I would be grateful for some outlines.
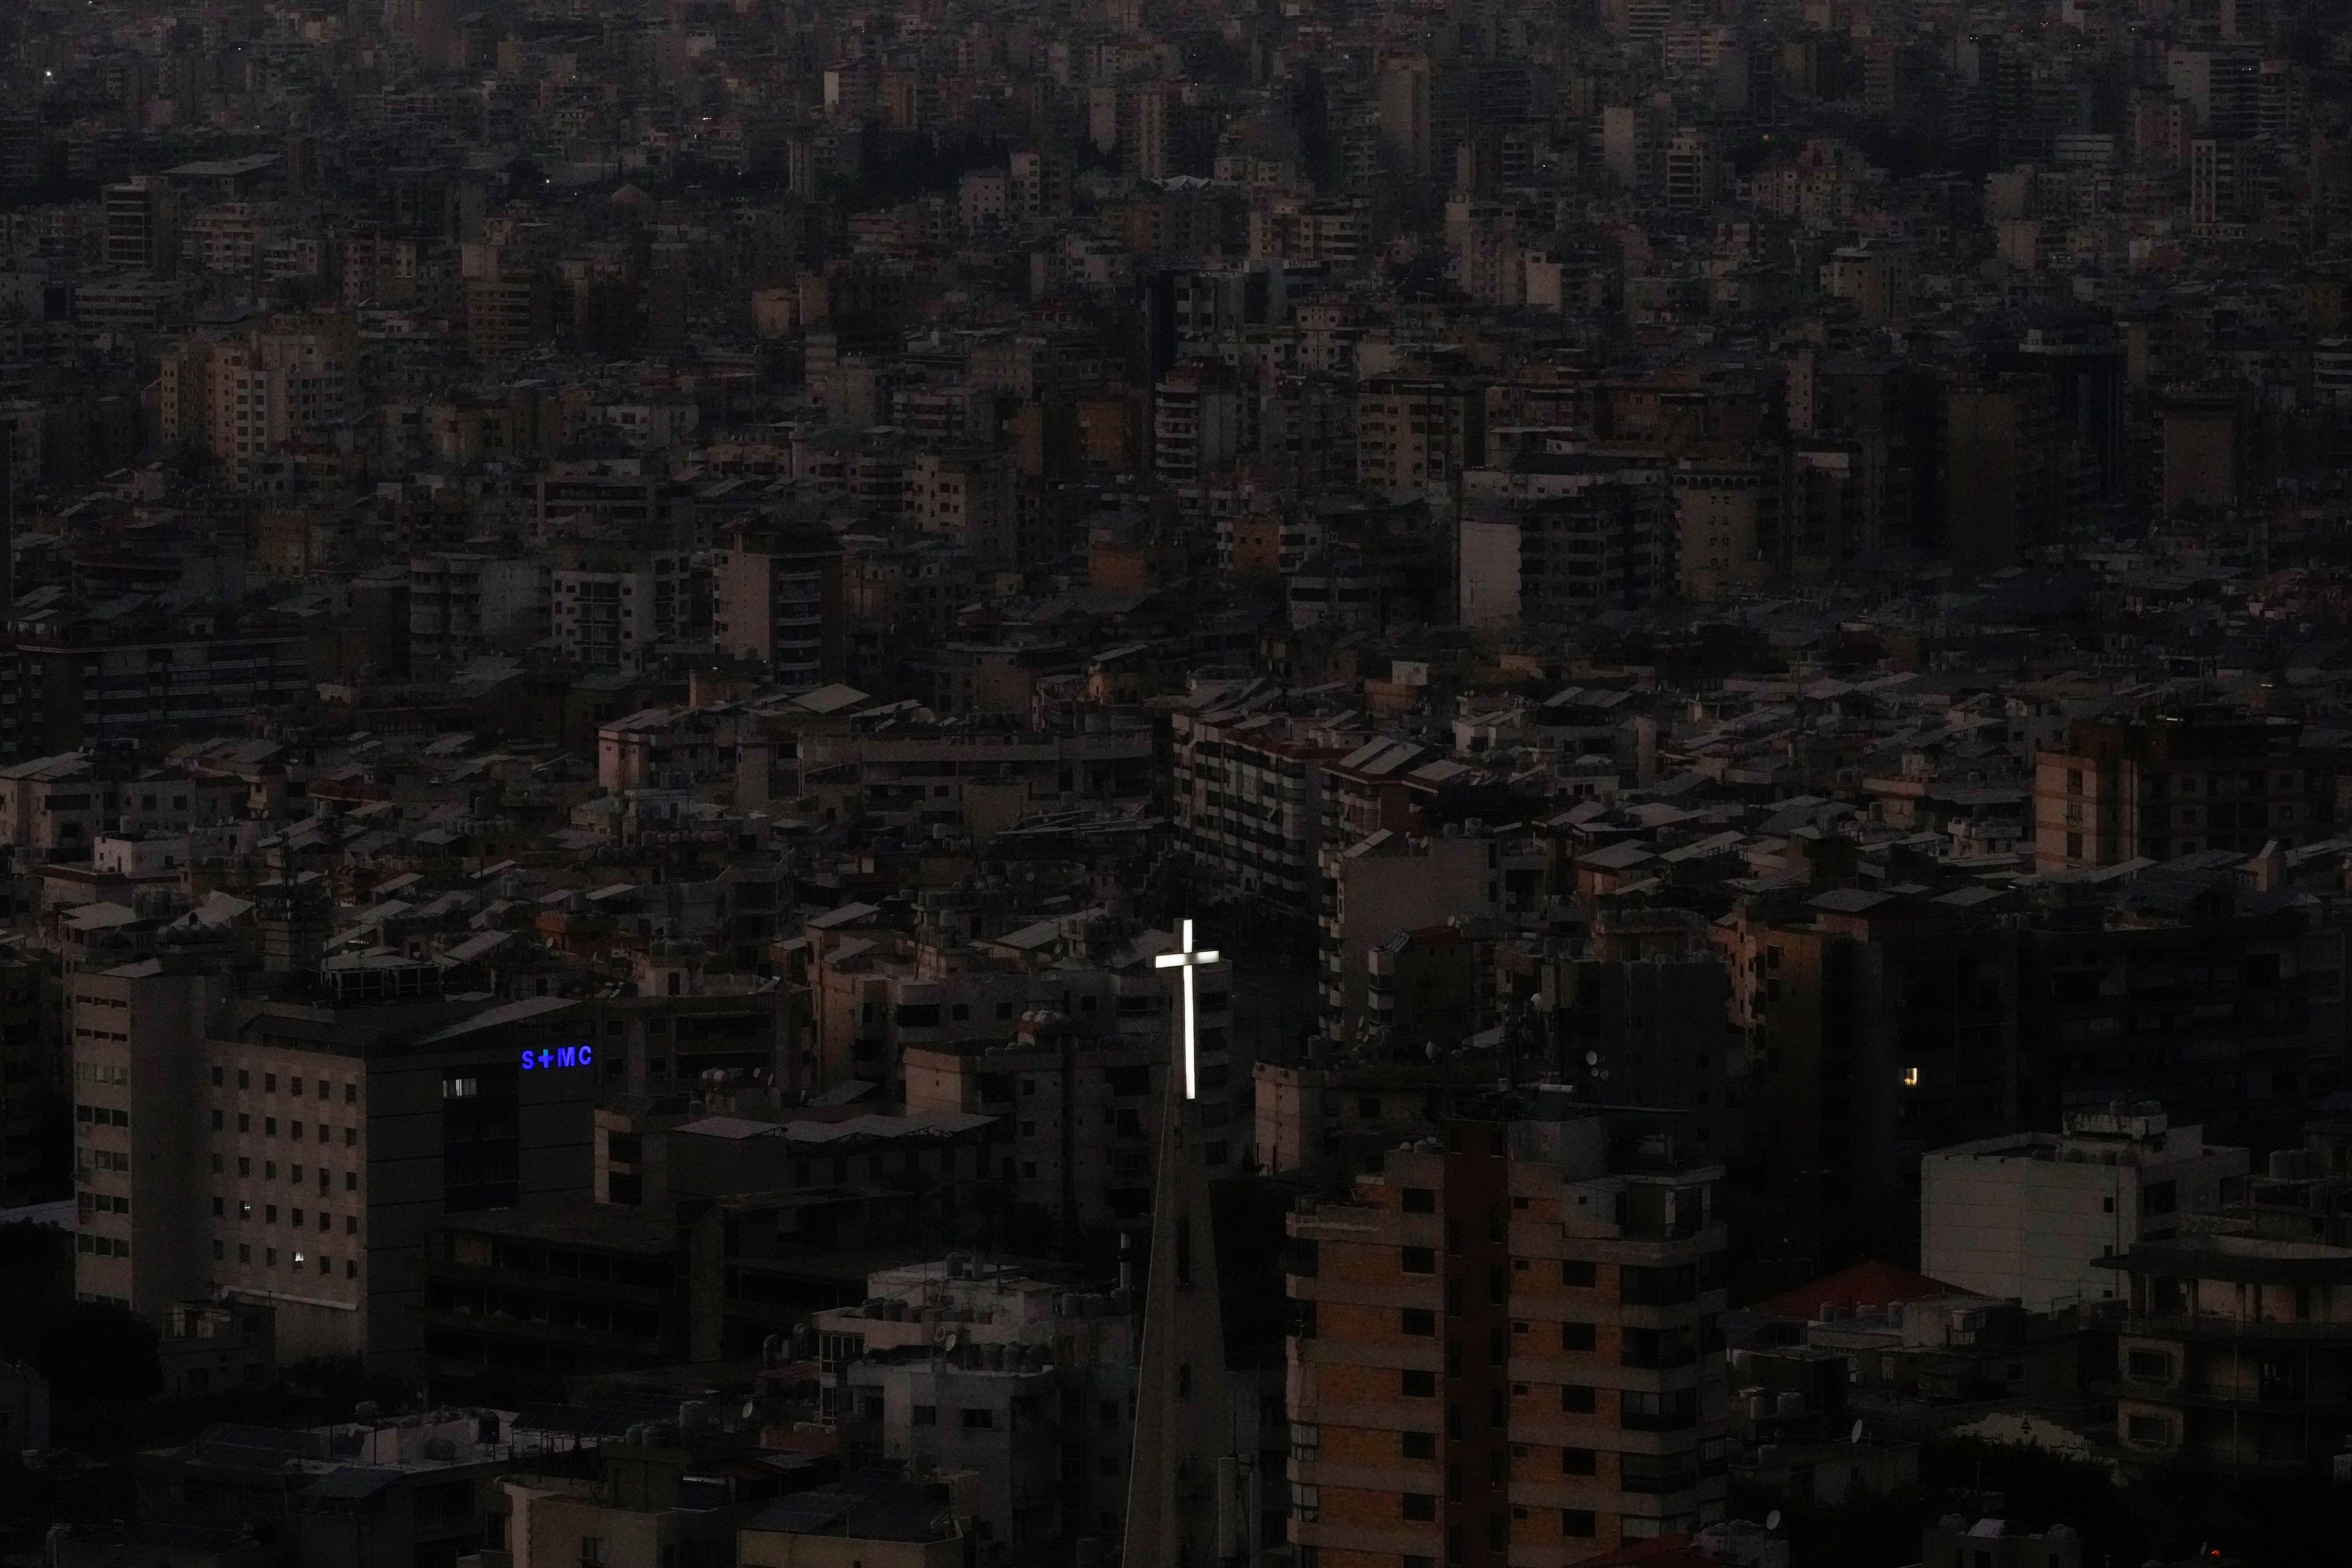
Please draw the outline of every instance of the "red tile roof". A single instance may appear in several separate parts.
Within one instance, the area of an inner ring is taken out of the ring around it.
[[[1754,1305],[1752,1310],[1764,1317],[1813,1320],[1825,1302],[1847,1309],[1879,1307],[1941,1296],[1972,1296],[1976,1293],[1882,1261],[1866,1260]]]
[[[1691,1534],[1675,1534],[1631,1543],[1613,1552],[1580,1560],[1576,1568],[1721,1568],[1717,1560],[1699,1551]]]

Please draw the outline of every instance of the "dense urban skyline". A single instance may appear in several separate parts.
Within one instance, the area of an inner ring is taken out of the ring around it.
[[[0,32],[0,1568],[2041,1568],[2327,1561],[2352,1525],[2352,17],[2330,0],[14,0]]]

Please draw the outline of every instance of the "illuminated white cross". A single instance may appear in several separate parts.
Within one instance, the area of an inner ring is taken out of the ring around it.
[[[1156,968],[1179,968],[1182,973],[1183,1016],[1182,1019],[1185,1097],[1188,1100],[1197,1099],[1197,1050],[1194,987],[1194,969],[1217,963],[1221,955],[1214,950],[1193,951],[1193,921],[1188,919],[1181,921],[1179,952],[1158,954],[1153,961]]]

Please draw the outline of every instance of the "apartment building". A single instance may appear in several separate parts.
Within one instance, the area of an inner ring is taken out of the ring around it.
[[[234,482],[245,482],[261,457],[291,442],[321,439],[355,413],[358,332],[352,318],[327,315],[284,315],[246,333],[222,339],[184,341],[165,352],[158,364],[159,431],[166,443],[197,445],[217,459]]]
[[[286,623],[214,613],[167,615],[151,608],[126,615],[105,615],[60,605],[22,616],[16,622],[18,690],[15,712],[19,745],[40,752],[60,752],[92,741],[173,731],[215,733],[241,726],[251,711],[291,704],[311,689],[310,637]]]
[[[1271,711],[1246,700],[1238,703],[1228,700],[1171,715],[1174,748],[1173,811],[1178,831],[1201,867],[1228,887],[1286,912],[1305,914],[1311,907],[1319,873],[1325,790],[1323,765],[1349,756],[1360,738],[1311,719]]]
[[[422,670],[446,667],[490,647],[536,641],[547,634],[551,569],[544,559],[497,557],[470,552],[441,552],[412,557],[408,565],[411,668]]]
[[[779,715],[773,728],[781,731],[763,754],[771,796],[788,798],[803,789],[837,815],[904,816],[913,823],[979,829],[1007,826],[1032,806],[1146,798],[1154,782],[1155,742],[1150,726],[1110,715],[1090,717],[1083,729],[1036,729],[1013,719],[978,719],[934,724],[898,712],[831,720]]]
[[[1171,1068],[1165,1011],[1131,1015],[1154,1026],[1143,1032],[1082,1033],[1075,1019],[1039,1008],[1023,1016],[1012,1042],[992,1049],[908,1048],[905,1056],[909,1111],[963,1112],[995,1117],[992,1142],[1001,1183],[1017,1201],[1054,1218],[1060,1234],[1073,1237],[1106,1226],[1136,1229],[1150,1219],[1154,1157]],[[1215,1176],[1235,1173],[1244,1165],[1248,1079],[1231,1068],[1229,993],[1200,992],[1202,1162]]]
[[[1361,383],[1357,402],[1358,484],[1377,491],[1424,491],[1438,495],[1453,495],[1465,470],[1481,461],[1486,448],[1484,393],[1475,386],[1440,379],[1402,376],[1373,376]]]
[[[1596,612],[1641,607],[1669,590],[1675,581],[1676,502],[1664,467],[1646,457],[1581,453],[1528,453],[1507,470],[1476,468],[1463,479],[1466,510],[1461,526],[1461,601],[1465,613],[1480,624],[1566,624]]]
[[[1126,930],[1097,914],[1039,922],[975,942],[968,957],[859,926],[873,908],[855,905],[811,920],[804,971],[815,1028],[803,1071],[812,1087],[877,1082],[911,1114],[995,1116],[1001,1177],[1018,1196],[1076,1231],[1108,1223],[1141,1224],[1149,1215],[1152,1155],[1170,1066],[1169,1028],[1176,983],[1150,961],[1173,944],[1169,932]],[[1219,1174],[1240,1169],[1245,1156],[1251,1082],[1232,1062],[1232,992],[1211,969],[1195,989],[1203,1160]]]
[[[1597,1113],[1553,1098],[1446,1121],[1440,1138],[1394,1150],[1348,1201],[1303,1205],[1289,1220],[1296,1334],[1290,1341],[1291,1542],[1324,1568],[1388,1568],[1402,1561],[1558,1565],[1722,1520],[1726,1505],[1726,1397],[1719,1335],[1725,1234],[1712,1209],[1723,1166],[1681,1163],[1664,1134],[1644,1139]]]
[[[56,1174],[42,1136],[41,1101],[62,1077],[53,1024],[45,1025],[42,1004],[43,963],[21,952],[0,952],[0,1206],[18,1207],[52,1196]]]
[[[1774,531],[1778,489],[1776,466],[1759,461],[1682,459],[1669,476],[1675,508],[1675,560],[1681,595],[1699,603],[1721,603],[1741,592],[1759,589],[1769,577],[1773,563],[1766,551]]]
[[[1806,1211],[1829,1216],[1880,1205],[1890,1213],[1915,1202],[1919,1155],[2016,1125],[2025,1082],[2021,1081],[2020,934],[1996,921],[1970,920],[1958,900],[1914,900],[1861,889],[1833,889],[1792,907],[1749,900],[1709,931],[1728,972],[1728,1020],[1741,1033],[1754,1066],[1752,1109],[1756,1158]]]
[[[1324,1034],[1332,1041],[1357,1041],[1377,1024],[1375,1001],[1371,970],[1373,949],[1399,933],[1497,914],[1502,908],[1501,839],[1449,831],[1418,838],[1382,828],[1341,849],[1327,844],[1320,858],[1322,885],[1318,912]]]
[[[67,1004],[74,1058],[76,1192],[89,1200],[76,1240],[76,1291],[150,1316],[180,1300],[220,1295],[274,1306],[280,1355],[364,1354],[389,1370],[413,1365],[419,1347],[417,1260],[431,1225],[447,1215],[589,1193],[594,1047],[578,1037],[568,1001],[418,1000],[385,1005],[343,1005],[329,991],[297,999],[234,994],[217,975],[161,958],[73,975]]]
[[[814,527],[781,527],[738,530],[724,539],[713,557],[713,635],[719,653],[755,661],[784,685],[814,686],[843,678],[846,662],[846,630],[844,608],[842,548],[833,535]]]
[[[2300,722],[2277,717],[2225,719],[2190,714],[2164,714],[2144,719],[2074,722],[2062,743],[2043,748],[2034,758],[2032,824],[2034,868],[2043,874],[2105,867],[2140,858],[2161,862],[2207,850],[2258,851],[2272,839],[2287,847],[2328,837],[2335,819],[2339,756],[2333,748],[2305,744]]]
[[[2137,1244],[2105,1262],[2127,1286],[2128,1314],[2118,1331],[2116,1432],[2132,1468],[2150,1470],[2180,1466],[2245,1475],[2302,1471],[2325,1475],[2352,1437],[2352,1248],[2226,1234]]]
[[[1000,1265],[953,1253],[944,1259],[874,1272],[863,1304],[818,1313],[814,1321],[824,1381],[824,1405],[846,1454],[911,1463],[919,1471],[969,1472],[974,1479],[974,1512],[985,1522],[985,1537],[1014,1546],[1045,1547],[1074,1535],[1114,1535],[1125,1510],[1138,1327],[1130,1304],[1118,1297],[1076,1292]]]
[[[2102,1262],[2140,1243],[2176,1239],[2185,1219],[2243,1201],[2249,1171],[2248,1151],[2207,1144],[2199,1125],[2171,1126],[2161,1107],[2154,1104],[2068,1114],[2062,1132],[2007,1135],[1932,1152],[1922,1160],[1921,1267],[1932,1277],[1991,1298],[2019,1300],[2028,1311],[2047,1312],[2078,1302],[2113,1298],[2121,1280]]]
[[[1209,482],[1232,466],[1241,454],[1244,444],[1243,391],[1229,367],[1213,361],[1188,361],[1174,367],[1154,386],[1152,408],[1153,464],[1156,476],[1164,485],[1187,486]]]
[[[1388,1150],[1428,1134],[1442,1122],[1465,1113],[1490,1090],[1502,1064],[1494,1053],[1452,1053],[1433,1063],[1413,1044],[1385,1058],[1367,1054],[1328,1064],[1259,1062],[1254,1068],[1254,1153],[1260,1169],[1271,1173],[1305,1170],[1361,1171],[1379,1167]]]
[[[415,1266],[423,1292],[418,1306],[425,1363],[437,1377],[496,1377],[509,1385],[551,1384],[562,1377],[633,1371],[715,1359],[719,1352],[720,1215],[707,1207],[694,1224],[681,1224],[673,1214],[577,1200],[530,1209],[503,1208],[448,1217],[431,1225]]]
[[[771,976],[725,971],[706,973],[706,949],[698,942],[656,939],[634,962],[630,993],[588,998],[581,1002],[581,1036],[598,1044],[599,1070],[607,1093],[661,1094],[698,1083],[713,1072],[788,1081],[797,1053],[798,1010],[782,983]],[[774,882],[763,879],[729,883],[732,894],[774,892]]]
[[[551,573],[551,597],[555,641],[567,663],[585,669],[641,671],[653,662],[662,644],[696,641],[698,632],[707,633],[709,599],[707,574],[697,571],[691,554],[685,551],[599,548],[570,550]]]
[[[944,537],[970,552],[978,561],[991,566],[1012,566],[1024,563],[1017,546],[1016,504],[1012,465],[1005,457],[981,448],[928,449],[918,452],[907,468],[906,500],[908,517],[921,531]]]
[[[104,259],[109,266],[167,274],[173,270],[180,254],[179,220],[180,204],[170,179],[144,174],[105,186],[101,198],[104,219]]]
[[[1498,955],[1509,989],[1530,1004],[1533,1026],[1548,1058],[1543,1068],[1565,1080],[1591,1086],[1612,1102],[1675,1111],[1687,1145],[1708,1159],[1731,1161],[1749,1152],[1764,1089],[1745,1035],[1727,1022],[1732,978],[1719,956],[1707,949],[1703,934],[1658,912],[1648,918],[1613,912],[1597,923],[1587,947],[1577,952],[1547,952],[1536,943],[1520,943]]]

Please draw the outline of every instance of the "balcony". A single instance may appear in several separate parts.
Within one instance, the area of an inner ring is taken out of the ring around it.
[[[2318,1343],[2333,1342],[2352,1346],[2352,1324],[2327,1321],[2248,1320],[2204,1313],[2162,1312],[2132,1315],[2124,1326],[2125,1333],[2150,1338],[2204,1342],[2242,1342],[2252,1341],[2278,1341]]]
[[[1621,1489],[1627,1494],[1654,1496],[1696,1490],[1699,1479],[1697,1457],[1694,1452],[1662,1456],[1626,1454],[1621,1459]]]

